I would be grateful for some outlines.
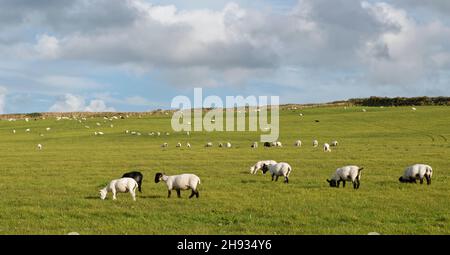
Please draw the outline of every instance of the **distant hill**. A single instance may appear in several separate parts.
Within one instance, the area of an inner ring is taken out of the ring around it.
[[[347,100],[328,102],[330,103],[304,104],[288,104],[280,105],[280,110],[292,110],[305,108],[318,107],[356,106],[387,106],[385,107],[394,106],[431,106],[435,105],[448,106],[450,105],[450,97],[427,97],[396,97],[395,98],[383,97],[355,98]],[[7,119],[14,118],[19,119],[24,118],[37,119],[51,117],[110,117],[114,116],[121,117],[140,117],[158,115],[164,116],[172,113],[176,110],[168,110],[158,109],[153,111],[141,112],[63,112],[59,113],[55,112],[33,113],[21,114],[6,114],[0,115],[0,119]],[[208,111],[212,109],[207,108],[203,111]]]

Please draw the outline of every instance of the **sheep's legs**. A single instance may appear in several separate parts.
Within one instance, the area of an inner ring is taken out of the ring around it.
[[[180,198],[181,198],[181,191],[180,190],[176,190],[177,194],[177,197]]]
[[[272,181],[274,181],[274,176],[276,175],[272,174]]]
[[[138,189],[141,194],[142,192],[141,187],[142,183],[141,179],[138,183]]]
[[[171,191],[169,190],[168,190],[168,197],[169,199],[171,195]]]
[[[289,183],[289,180],[287,176],[286,175],[284,183],[287,183],[285,184]]]
[[[113,189],[112,188],[113,200],[114,200],[118,199],[116,197],[116,191],[117,190]]]
[[[275,182],[276,181],[278,181],[279,176],[276,176]]]
[[[431,177],[427,175],[426,177],[425,175],[425,177],[427,181],[427,185],[430,185],[431,183]]]
[[[342,181],[343,183],[343,188],[345,188],[346,182],[347,181]]]
[[[420,178],[420,184],[423,184],[423,178],[424,177]]]
[[[199,192],[197,191],[192,190],[191,195],[190,194],[189,199],[193,197],[195,195],[198,199],[199,195]]]
[[[136,201],[136,196],[135,191],[131,190],[130,189],[130,193],[132,197],[133,201]]]

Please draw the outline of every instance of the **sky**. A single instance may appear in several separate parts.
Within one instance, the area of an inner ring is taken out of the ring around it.
[[[261,0],[257,1],[241,0],[177,0],[173,1],[153,0],[0,0],[0,113],[60,112],[81,111],[146,111],[160,108],[169,109],[173,98],[181,94],[192,98],[196,87],[203,88],[203,96],[216,95],[224,99],[228,96],[280,96],[280,103],[318,103],[359,97],[380,96],[450,96],[450,0],[387,0],[383,1],[371,0]]]

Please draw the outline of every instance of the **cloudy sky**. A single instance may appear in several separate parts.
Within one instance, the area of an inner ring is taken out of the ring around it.
[[[0,113],[55,111],[141,111],[160,108],[169,108],[172,98],[178,95],[193,96],[193,87],[203,87],[205,95],[231,96],[242,95],[279,95],[281,103],[301,103],[324,102],[355,97],[378,96],[450,96],[450,0],[387,0],[383,1],[371,0],[262,0],[258,1],[242,0],[173,0],[0,0]]]

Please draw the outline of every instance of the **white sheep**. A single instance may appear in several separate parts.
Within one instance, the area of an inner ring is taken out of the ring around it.
[[[297,140],[294,145],[294,146],[299,147],[303,146],[302,145],[302,144],[301,140]]]
[[[335,173],[332,175],[331,180],[327,180],[328,184],[329,182],[330,187],[335,187],[339,188],[340,183],[342,180],[343,184],[343,188],[345,186],[346,181],[351,181],[353,184],[354,189],[358,189],[360,185],[361,171],[363,168],[358,166],[352,165],[350,166],[346,166],[336,169]]]
[[[318,147],[319,144],[318,140],[313,140],[313,147]]]
[[[191,144],[189,142],[186,144],[187,148],[191,148]]]
[[[324,152],[331,152],[331,149],[329,144],[327,143],[325,143],[323,147]]]
[[[197,187],[200,182],[200,178],[193,174],[182,174],[178,175],[168,176],[163,173],[156,173],[155,178],[155,183],[162,181],[166,183],[168,191],[168,198],[170,198],[172,190],[176,190],[178,198],[182,197],[181,196],[181,190],[187,190],[191,188],[192,192],[189,198],[191,198],[195,195],[198,199],[199,195],[199,192]]]
[[[272,181],[274,180],[274,176],[276,178],[275,181],[277,181],[279,176],[284,176],[285,180],[283,182],[287,184],[289,181],[288,176],[289,178],[289,174],[292,172],[292,168],[288,163],[280,162],[281,163],[273,164],[263,164],[262,169],[262,170],[264,174],[268,171],[270,172],[272,177]]]
[[[405,183],[417,183],[416,180],[418,179],[420,180],[420,184],[424,184],[423,183],[424,176],[426,178],[428,186],[429,185],[431,184],[432,171],[433,173],[432,167],[428,165],[424,164],[416,164],[406,168],[403,175],[399,179],[400,182]]]
[[[26,132],[30,132],[32,130],[30,129],[29,128],[24,131]]]
[[[160,146],[163,148],[167,148],[168,147],[168,143],[164,143]]]
[[[47,126],[46,131],[50,131],[51,129],[52,128],[48,127]]]
[[[16,130],[15,129],[12,131],[14,135],[15,133],[16,135]]]
[[[225,148],[231,148],[232,147],[231,143],[227,142],[225,146],[227,147]]]
[[[182,145],[179,141],[176,145],[176,147],[181,147]]]
[[[250,168],[250,173],[252,174],[256,174],[258,170],[262,169],[262,167],[264,164],[269,165],[273,164],[277,164],[277,162],[273,160],[262,160],[264,161],[259,161],[254,165],[251,167]]]
[[[112,192],[113,196],[113,200],[116,200],[116,192],[125,193],[129,192],[131,195],[134,201],[136,201],[136,194],[135,192],[138,187],[138,183],[132,178],[125,177],[123,178],[113,180],[104,188],[99,191],[100,193],[100,197],[103,201],[105,199],[108,192]]]
[[[37,146],[38,150],[42,150],[43,147],[42,144],[38,144]]]
[[[258,142],[254,142],[251,146],[253,148],[258,148]]]
[[[207,147],[211,147],[214,145],[210,142],[209,142],[204,146]]]
[[[128,134],[129,134],[130,131],[129,130],[125,130],[125,133]]]
[[[331,142],[331,146],[336,147],[338,146],[338,141],[335,140]]]

